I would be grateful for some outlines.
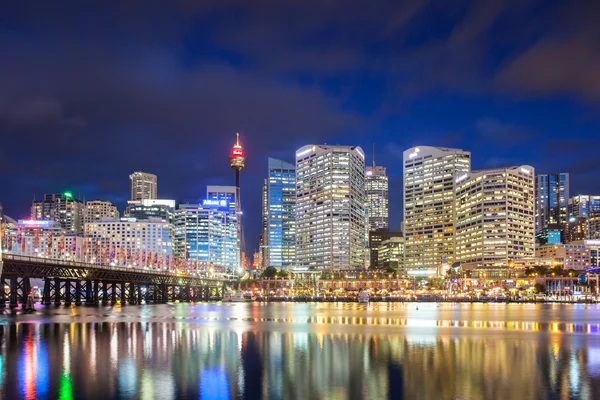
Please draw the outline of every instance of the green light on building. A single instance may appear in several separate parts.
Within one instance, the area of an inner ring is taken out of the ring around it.
[[[69,191],[67,191],[62,194],[67,198],[72,198],[73,196],[71,192]]]

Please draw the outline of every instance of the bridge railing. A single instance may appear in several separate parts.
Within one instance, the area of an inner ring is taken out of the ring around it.
[[[98,269],[107,269],[126,272],[137,271],[147,274],[158,275],[169,275],[181,277],[188,276],[222,280],[235,280],[238,278],[234,275],[225,273],[209,273],[202,271],[187,271],[177,272],[166,269],[162,270],[151,269],[146,267],[142,268],[136,267],[126,267],[107,264],[95,263],[88,263],[77,261],[38,257],[22,256],[3,252],[2,255],[3,260],[12,260],[63,266]]]

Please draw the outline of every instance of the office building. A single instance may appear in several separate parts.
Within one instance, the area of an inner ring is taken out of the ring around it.
[[[456,177],[470,171],[471,159],[470,153],[464,150],[438,147],[419,146],[406,150],[403,155],[404,185],[404,209],[405,267],[408,274],[425,276],[437,274],[440,265],[454,263],[454,239],[455,208],[454,187]]]
[[[86,202],[83,211],[83,220],[84,224],[85,224],[97,221],[103,218],[119,218],[120,216],[119,212],[116,206],[109,201],[105,200],[91,200]]]
[[[585,240],[600,240],[600,211],[595,211],[593,212],[589,212],[585,222]]]
[[[265,212],[263,226],[265,230],[263,247],[265,245],[269,266],[287,269],[295,265],[296,227],[296,214],[295,210],[296,194],[296,179],[295,166],[280,159],[268,158],[268,178],[265,182],[266,186],[263,190],[263,198],[267,202],[262,206]]]
[[[560,265],[565,269],[584,270],[592,266],[592,248],[585,244],[559,244],[557,245],[545,245],[538,247],[535,251],[536,258],[547,259],[552,260],[552,263],[556,263]]]
[[[149,199],[157,199],[157,176],[153,174],[142,172],[135,172],[130,175],[131,185],[131,201],[139,201]]]
[[[400,236],[393,236],[382,241],[378,250],[378,262],[379,268],[386,271],[391,270],[395,270],[398,274],[398,276],[405,276],[404,261],[404,238]]]
[[[388,178],[386,172],[386,167],[378,166],[374,165],[366,167],[365,176],[365,185],[367,200],[368,226],[369,231],[388,228]]]
[[[566,225],[565,232],[565,243],[572,243],[582,241],[586,239],[585,233],[586,223],[586,218],[582,217],[570,217],[570,218]],[[548,243],[550,244],[550,240]]]
[[[201,204],[180,204],[174,214],[173,221],[174,253],[176,257],[191,259],[211,267],[220,267],[226,270],[233,271],[237,266],[237,234],[235,220],[231,222],[229,204],[226,202],[215,204],[205,201]]]
[[[365,207],[366,202],[364,152],[360,147],[352,146],[307,145],[296,151],[296,271],[301,272],[346,269],[362,269],[365,265],[366,246]]]
[[[261,232],[259,236],[259,244],[261,256],[261,269],[268,267],[268,244],[267,246],[268,238],[268,186],[266,178],[263,182],[262,191],[262,214],[262,228]]]
[[[49,220],[58,222],[63,229],[68,233],[73,234],[82,234],[84,229],[83,216],[83,210],[84,206],[81,200],[74,198],[71,192],[67,192],[60,194],[46,194],[42,200],[34,200],[31,209],[31,218],[37,220]]]
[[[130,202],[128,209],[128,217],[138,219],[136,220],[159,219],[168,222],[172,222],[174,213],[176,206],[176,200],[152,199],[146,199],[140,201]]]
[[[383,264],[380,262],[378,253],[382,242],[388,240],[392,238],[403,237],[403,232],[398,232],[390,231],[385,228],[381,228],[369,231],[368,238],[369,262],[369,268],[374,269],[383,268]]]
[[[139,221],[133,218],[106,218],[85,225],[85,235],[88,240],[87,248],[89,260],[99,262],[109,262],[136,267],[145,267],[162,268],[166,266],[166,256],[173,256],[172,227],[168,222],[160,220],[147,220]]]
[[[572,218],[587,218],[589,212],[600,212],[600,196],[586,195],[578,195],[573,197],[569,198],[568,203],[568,214],[569,220]]]
[[[228,260],[235,256],[236,261],[234,270],[241,267],[241,248],[243,247],[244,239],[241,233],[240,220],[240,213],[237,201],[237,194],[240,191],[234,186],[229,186],[209,185],[207,188],[207,198],[202,202],[203,207],[218,207],[226,213],[226,222],[225,226],[229,256]],[[229,261],[227,265],[232,265]]]
[[[559,229],[564,237],[568,217],[569,183],[569,173],[558,173],[556,174],[540,174],[536,176],[536,233],[541,240],[545,241],[547,237],[547,231],[553,229]]]
[[[508,267],[511,261],[535,257],[535,188],[534,169],[530,166],[518,166],[507,168],[492,169],[460,174],[455,178],[456,190],[455,259],[462,264],[478,268]]]

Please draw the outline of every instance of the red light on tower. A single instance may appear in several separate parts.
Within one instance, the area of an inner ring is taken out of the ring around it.
[[[239,133],[236,133],[237,138],[236,139],[236,144],[233,146],[230,158],[230,167],[239,170],[243,169],[245,165],[245,161],[243,149],[239,142]]]

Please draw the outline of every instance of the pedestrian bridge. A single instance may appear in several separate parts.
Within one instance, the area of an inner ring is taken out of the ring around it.
[[[5,307],[7,302],[12,309],[25,302],[31,290],[31,279],[43,279],[42,303],[47,305],[54,304],[78,305],[117,304],[165,303],[171,301],[197,301],[220,300],[223,295],[225,285],[230,285],[238,280],[235,275],[202,271],[161,270],[115,266],[91,263],[14,255],[3,253],[0,259],[0,307]]]

